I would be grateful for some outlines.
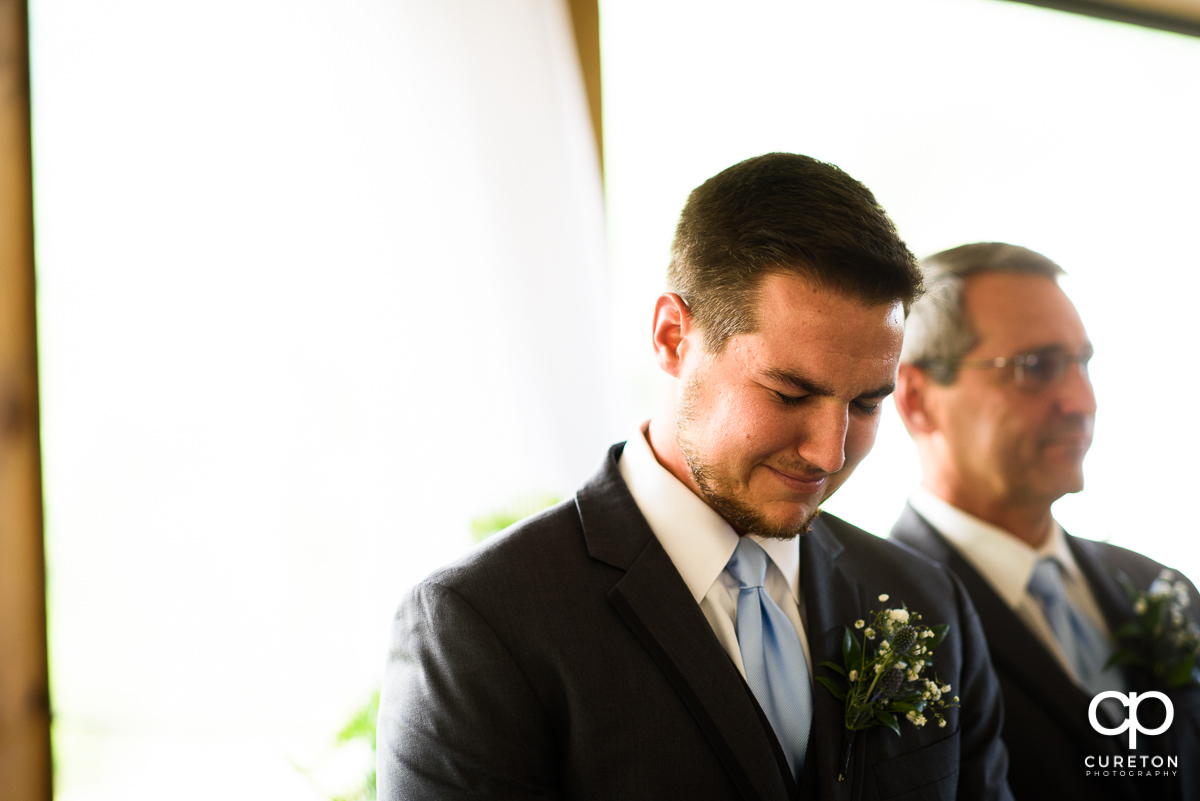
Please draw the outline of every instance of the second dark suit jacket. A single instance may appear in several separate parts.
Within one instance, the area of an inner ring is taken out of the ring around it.
[[[1168,732],[1155,738],[1140,737],[1139,751],[1179,757],[1179,777],[1171,778],[1113,776],[1085,777],[1087,757],[1128,756],[1128,733],[1109,737],[1096,732],[1087,720],[1091,697],[1073,681],[1057,660],[992,587],[928,521],[908,505],[890,533],[892,538],[948,566],[964,583],[981,618],[995,668],[1001,682],[1005,704],[1004,736],[1010,756],[1010,785],[1016,799],[1086,798],[1101,801],[1200,799],[1200,686],[1170,692],[1176,717]],[[1112,545],[1068,536],[1068,544],[1098,603],[1111,631],[1133,619],[1132,605],[1116,576],[1119,569],[1139,588],[1145,591],[1164,566],[1139,554]],[[1161,690],[1143,670],[1126,670],[1130,691]],[[1147,729],[1156,727],[1161,706],[1149,700],[1138,711]],[[1189,582],[1193,611],[1200,608],[1195,589]]]
[[[396,617],[378,722],[379,789],[382,801],[429,799],[762,799],[1007,799],[1006,756],[1000,741],[1001,715],[998,687],[974,611],[960,583],[944,568],[829,516],[822,517],[802,541],[802,581],[812,662],[839,661],[843,627],[879,608],[881,592],[923,615],[925,624],[949,623],[950,633],[935,653],[937,673],[961,698],[961,708],[949,710],[946,727],[902,725],[902,737],[881,727],[858,733],[846,781],[836,781],[846,738],[843,705],[819,684],[813,684],[814,720],[801,788],[781,766],[778,745],[750,691],[633,500],[616,467],[621,445],[613,447],[600,471],[575,497],[493,538],[462,562],[436,572],[412,591]]]

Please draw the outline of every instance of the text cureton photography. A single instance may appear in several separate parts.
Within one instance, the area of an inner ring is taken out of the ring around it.
[[[1089,721],[1093,729],[1104,735],[1116,735],[1129,731],[1129,748],[1137,748],[1137,733],[1151,736],[1161,734],[1169,728],[1174,718],[1174,707],[1169,697],[1157,691],[1124,694],[1112,691],[1096,694],[1089,707]],[[1088,755],[1085,759],[1085,777],[1173,777],[1178,775],[1178,755],[1152,755],[1131,753],[1127,755]],[[1110,728],[1103,725],[1097,715],[1100,704],[1108,698],[1117,700],[1128,709],[1128,717],[1118,726]],[[1165,716],[1161,724],[1152,728],[1144,727],[1138,718],[1138,709],[1141,702],[1148,698],[1155,699],[1162,704]]]
[[[1085,776],[1142,776],[1153,777],[1178,775],[1178,755],[1164,756],[1156,755],[1152,756],[1131,754],[1132,755],[1090,755],[1085,758]]]

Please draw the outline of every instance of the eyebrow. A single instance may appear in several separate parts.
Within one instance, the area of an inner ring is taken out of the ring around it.
[[[832,388],[794,371],[778,368],[769,368],[764,371],[764,376],[771,380],[788,385],[795,389],[812,395],[828,397],[837,394]],[[895,382],[889,382],[874,389],[858,394],[856,398],[867,399],[884,398],[893,393],[895,389]]]

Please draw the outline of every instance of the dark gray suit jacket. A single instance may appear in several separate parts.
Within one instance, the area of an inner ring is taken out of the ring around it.
[[[633,500],[617,469],[618,444],[598,473],[574,498],[517,525],[460,562],[433,574],[411,592],[397,616],[378,720],[379,789],[383,801],[426,799],[762,799],[1007,799],[1007,758],[999,738],[1002,722],[998,687],[974,611],[961,585],[946,569],[827,515],[802,539],[802,580],[812,661],[839,661],[843,627],[877,609],[881,592],[923,614],[924,624],[949,623],[951,632],[935,653],[937,673],[962,698],[962,708],[949,710],[947,727],[902,725],[902,737],[881,727],[858,733],[846,782],[836,781],[846,737],[843,704],[814,683],[814,723],[800,789],[780,762],[779,746],[747,686]]]
[[[963,581],[978,611],[1002,687],[1005,704],[1004,736],[1010,756],[1009,783],[1017,799],[1086,798],[1101,801],[1200,799],[1200,686],[1167,692],[1173,703],[1176,717],[1168,732],[1158,737],[1139,736],[1139,752],[1179,755],[1178,778],[1085,777],[1085,759],[1128,754],[1128,733],[1111,737],[1097,733],[1087,720],[1091,697],[1066,674],[1055,657],[985,580],[930,523],[908,505],[890,533],[892,538],[948,566]],[[1139,554],[1115,546],[1069,536],[1067,542],[1112,631],[1133,618],[1132,606],[1116,577],[1116,570],[1124,572],[1139,589],[1146,589],[1164,566]],[[1131,692],[1160,689],[1143,670],[1125,670]],[[1139,718],[1147,728],[1156,728],[1162,708],[1153,700],[1139,707]],[[1200,599],[1191,583],[1192,611],[1200,609]]]

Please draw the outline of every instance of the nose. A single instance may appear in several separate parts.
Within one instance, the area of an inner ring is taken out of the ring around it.
[[[1075,364],[1069,367],[1058,387],[1058,405],[1062,414],[1079,414],[1087,416],[1094,416],[1096,411],[1096,402],[1093,388],[1085,365]]]
[[[801,458],[815,467],[829,474],[837,473],[844,464],[849,411],[847,407],[836,402],[829,402],[821,412],[809,420],[800,435],[797,451]]]

